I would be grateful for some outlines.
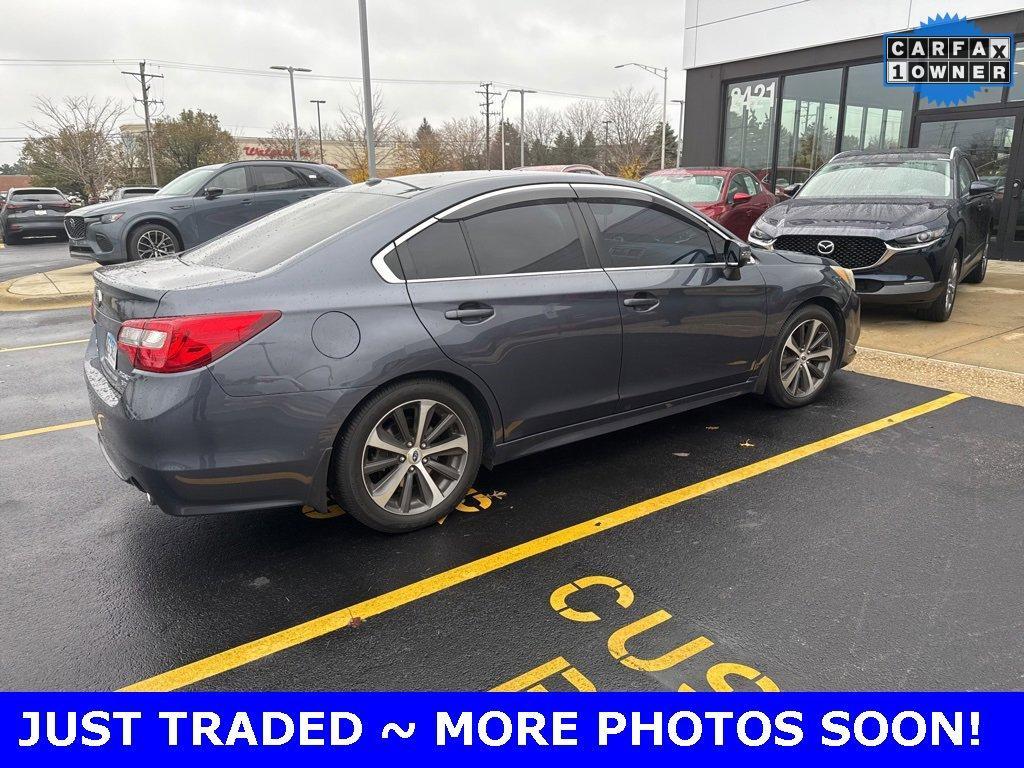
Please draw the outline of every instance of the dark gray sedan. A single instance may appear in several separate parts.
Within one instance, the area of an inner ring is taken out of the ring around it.
[[[286,208],[176,257],[101,269],[96,273],[95,326],[85,359],[85,372],[102,448],[113,470],[167,512],[178,515],[310,506],[324,511],[331,495],[355,518],[382,531],[404,531],[427,525],[454,509],[480,467],[754,391],[783,407],[802,406],[821,396],[836,370],[852,358],[859,333],[859,305],[850,272],[819,256],[752,250],[716,224],[659,191],[623,180],[556,173],[475,173],[411,175],[345,187]]]
[[[165,256],[188,249],[278,209],[350,182],[336,170],[326,165],[296,161],[253,161],[204,166],[182,174],[150,196],[114,200],[77,209],[63,219],[63,224],[69,238],[70,255],[106,264]]]

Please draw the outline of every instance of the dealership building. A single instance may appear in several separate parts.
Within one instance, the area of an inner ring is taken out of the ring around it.
[[[838,151],[912,147],[961,148],[972,160],[981,178],[996,185],[1000,209],[992,230],[991,257],[1024,261],[1024,207],[1021,194],[1024,177],[1024,1],[970,0],[954,5],[922,0],[743,0],[727,3],[714,0],[687,0],[684,43],[686,82],[683,166],[723,165],[748,167],[775,190],[803,180]],[[911,87],[885,87],[883,74],[884,33],[911,30],[932,16],[948,13],[970,18],[986,34],[1013,33],[1017,39],[1013,87],[984,87],[965,103],[951,108],[916,95]]]

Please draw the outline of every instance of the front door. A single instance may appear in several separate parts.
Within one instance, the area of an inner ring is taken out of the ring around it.
[[[235,166],[220,173],[208,182],[205,189],[221,189],[223,193],[212,199],[207,198],[202,191],[195,198],[193,208],[193,218],[195,225],[196,242],[201,243],[248,222],[256,217],[250,181],[245,166]]]
[[[617,289],[623,326],[622,370],[619,384],[620,408],[629,410],[742,383],[750,378],[761,349],[765,328],[766,286],[756,264],[733,269],[724,268],[724,239],[709,230],[704,222],[677,211],[638,200],[606,198],[586,200],[599,241],[602,260]]]
[[[920,147],[948,149],[959,147],[971,160],[980,180],[992,183],[996,189],[991,225],[988,232],[990,257],[1003,259],[1024,260],[1024,206],[1022,202],[1022,188],[1024,184],[1024,159],[1021,152],[1022,121],[1024,112],[1019,108],[998,108],[990,110],[972,111],[961,117],[947,111],[918,115],[913,144]]]
[[[613,414],[616,410],[621,350],[621,324],[614,286],[580,235],[581,216],[572,196],[503,207],[497,195],[494,208],[465,219],[438,221],[397,246],[415,313],[447,357],[476,373],[488,386],[499,403],[504,439],[508,441]]]

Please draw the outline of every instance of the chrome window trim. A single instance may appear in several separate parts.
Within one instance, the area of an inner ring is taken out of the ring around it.
[[[433,216],[434,220],[444,220],[465,208],[483,201],[502,197],[506,195],[517,194],[526,191],[537,190],[554,194],[561,193],[567,199],[576,199],[576,193],[568,182],[556,183],[527,184],[496,190],[478,195],[456,204]]]
[[[390,243],[373,257],[371,264],[380,277],[388,283],[395,284],[401,284],[407,281],[396,276],[384,260],[391,252],[396,250],[395,243]]]
[[[574,270],[561,270],[538,272],[506,273],[483,275],[474,275],[432,278],[414,278],[403,281],[410,284],[415,283],[426,283],[502,278],[526,277],[560,275],[569,275],[604,272],[603,268],[586,268]]]
[[[394,246],[400,245],[430,226],[438,222],[438,217],[431,217],[412,228],[394,240]]]
[[[679,264],[636,266],[608,267],[604,270],[610,272],[617,271],[657,270],[693,268],[705,268],[709,267],[720,268],[727,268],[730,266],[725,262],[711,262],[707,263],[693,263]]]

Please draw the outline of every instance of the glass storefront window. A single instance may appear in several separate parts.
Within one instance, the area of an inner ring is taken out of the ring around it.
[[[1014,67],[1014,85],[1009,89],[1008,100],[1012,101],[1024,99],[1024,42],[1016,44],[1015,48]]]
[[[770,171],[775,127],[775,103],[778,84],[777,78],[767,78],[729,84],[726,97],[726,127],[723,158],[724,165],[749,168],[760,177]]]
[[[913,89],[885,87],[883,83],[883,64],[880,62],[849,67],[841,150],[874,150],[895,148],[908,146],[914,96]]]
[[[815,170],[833,156],[836,147],[842,68],[787,76],[784,78],[779,130],[779,150],[775,185],[777,190],[791,183],[802,182]]]

